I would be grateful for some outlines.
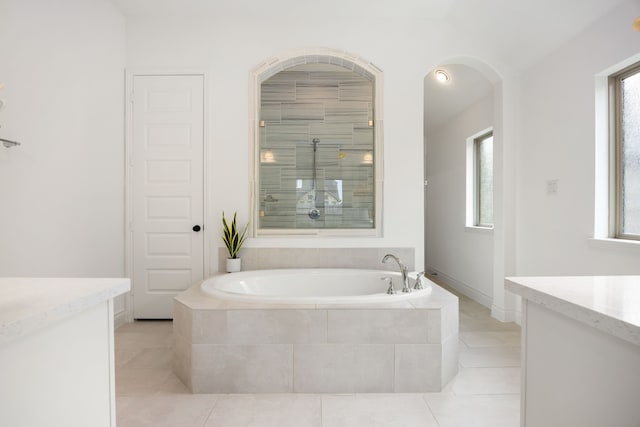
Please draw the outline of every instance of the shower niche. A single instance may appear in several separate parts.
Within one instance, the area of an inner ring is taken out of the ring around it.
[[[381,73],[375,66],[352,56],[347,57],[325,54],[307,55],[284,59],[255,74],[257,98],[255,115],[254,150],[255,157],[254,178],[254,235],[294,234],[341,235],[380,235],[382,173],[381,116],[378,110]]]

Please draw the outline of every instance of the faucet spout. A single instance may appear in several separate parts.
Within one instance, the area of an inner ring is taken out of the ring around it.
[[[398,265],[400,272],[402,276],[403,283],[403,287],[402,292],[407,293],[411,292],[408,282],[408,269],[400,259],[396,256],[392,254],[387,254],[382,258],[382,263],[386,263],[389,259],[393,259]]]

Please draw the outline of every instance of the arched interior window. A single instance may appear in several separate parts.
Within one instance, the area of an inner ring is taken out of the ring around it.
[[[304,56],[293,65],[284,67],[276,72],[264,73],[256,82],[258,93],[254,150],[255,156],[254,235],[295,234],[355,234],[372,235],[380,232],[381,147],[378,128],[381,124],[376,109],[377,105],[376,76],[354,62],[327,55]]]

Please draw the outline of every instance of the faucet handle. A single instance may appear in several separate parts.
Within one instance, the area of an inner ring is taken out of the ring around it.
[[[394,289],[393,281],[391,277],[382,277],[381,280],[385,281],[385,280],[389,282],[389,286],[386,292],[387,294],[391,295],[396,294],[395,287]]]
[[[425,276],[425,272],[423,271],[424,272],[420,272],[417,274],[416,281],[414,287],[415,290],[420,290],[424,289],[422,282],[422,278],[426,277]]]

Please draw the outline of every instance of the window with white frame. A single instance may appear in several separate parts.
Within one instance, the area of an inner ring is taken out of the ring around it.
[[[467,201],[466,226],[476,227],[493,228],[493,130],[489,128],[467,139]]]
[[[610,174],[611,186],[614,190],[615,197],[611,197],[611,216],[614,220],[612,237],[624,239],[640,240],[640,62],[609,77],[610,101],[610,120],[612,159],[613,169]]]

